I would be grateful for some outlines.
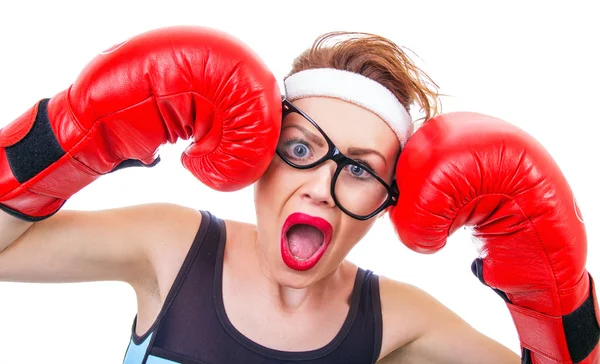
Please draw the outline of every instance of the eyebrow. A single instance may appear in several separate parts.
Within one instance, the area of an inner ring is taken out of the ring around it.
[[[385,157],[379,152],[375,150],[367,148],[355,147],[349,147],[347,153],[350,156],[376,155],[383,160],[385,168],[387,166],[387,161]],[[291,128],[295,128],[302,132],[304,136],[314,142],[320,147],[325,147],[326,145],[324,141],[324,138],[320,138],[303,127],[299,125],[295,124],[291,124],[282,128],[284,129]]]
[[[348,149],[348,155],[356,156],[374,154],[380,157],[383,161],[385,166],[387,167],[387,162],[384,156],[379,152],[375,150],[366,148],[355,147],[351,147],[349,148]]]
[[[306,137],[315,143],[320,147],[325,147],[326,145],[324,138],[321,138],[312,133],[303,127],[299,125],[295,124],[291,124],[284,127],[283,129],[291,128],[295,128],[299,130]]]

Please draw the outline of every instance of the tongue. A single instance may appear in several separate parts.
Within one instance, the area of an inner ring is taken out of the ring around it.
[[[287,238],[290,251],[296,258],[303,259],[308,259],[320,248],[323,243],[324,239],[323,233],[318,229],[312,226],[299,224],[300,225],[295,225],[290,228],[287,233]]]

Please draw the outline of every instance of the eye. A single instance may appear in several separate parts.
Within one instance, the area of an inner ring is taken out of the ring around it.
[[[356,161],[360,163],[358,164],[351,164],[347,166],[346,167],[351,176],[356,178],[358,179],[367,180],[373,178],[374,178],[372,174],[366,168],[373,170],[369,163],[365,161]]]
[[[367,173],[366,170],[361,167],[357,165],[349,165],[348,167],[350,171],[351,174],[356,177],[360,177]]]
[[[298,160],[302,160],[310,158],[312,153],[311,152],[309,144],[303,140],[298,138],[294,138],[287,141],[285,143],[284,153],[287,158]]]

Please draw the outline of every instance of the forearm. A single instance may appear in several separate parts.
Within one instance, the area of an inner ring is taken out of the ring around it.
[[[9,245],[15,241],[24,233],[26,232],[33,223],[23,220],[17,218],[5,212],[0,210],[0,231],[2,232],[0,235],[0,253],[6,249]]]

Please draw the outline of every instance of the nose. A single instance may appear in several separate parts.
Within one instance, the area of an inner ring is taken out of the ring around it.
[[[330,160],[315,168],[310,171],[309,179],[305,185],[302,194],[302,198],[310,200],[311,203],[321,206],[330,207],[334,207],[335,203],[331,194],[331,185],[334,173],[337,166],[336,163]]]

